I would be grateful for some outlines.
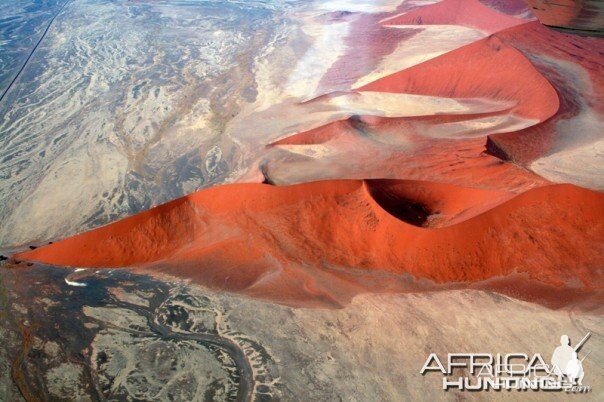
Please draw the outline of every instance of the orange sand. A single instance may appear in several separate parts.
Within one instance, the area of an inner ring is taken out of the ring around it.
[[[513,273],[524,273],[546,284],[559,286],[574,281],[586,289],[601,289],[604,260],[604,195],[570,185],[554,185],[537,188],[516,196],[501,192],[476,190],[434,183],[379,180],[365,181],[352,180],[319,182],[283,187],[255,184],[226,185],[204,190],[112,224],[30,251],[17,254],[14,258],[72,267],[91,267],[158,266],[163,271],[214,286],[243,291],[263,289],[262,294],[285,298],[296,292],[309,292],[295,278],[304,274],[302,267],[350,267],[409,274],[441,283],[464,281],[473,282]],[[417,212],[427,215],[426,227],[418,227]],[[277,285],[281,283],[286,286],[280,297]]]
[[[396,17],[384,21],[384,25],[460,25],[475,28],[489,33],[493,33],[516,25],[522,24],[525,21],[498,12],[484,5],[477,0],[445,0],[434,4],[421,7]]]
[[[516,104],[508,111],[523,117],[543,121],[555,114],[559,106],[558,98],[555,90],[550,84],[533,66],[523,54],[511,46],[507,45],[495,36],[492,36],[455,50],[436,58],[380,79],[361,88],[361,90],[368,91],[417,94],[458,98],[485,98],[504,101],[510,101]]]

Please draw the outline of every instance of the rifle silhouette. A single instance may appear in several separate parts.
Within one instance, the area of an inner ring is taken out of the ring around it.
[[[577,352],[583,345],[591,335],[591,332],[588,332],[579,343],[575,346],[574,351]]]

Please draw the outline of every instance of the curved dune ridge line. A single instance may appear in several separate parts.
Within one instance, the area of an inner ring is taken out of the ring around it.
[[[352,88],[358,88],[385,76],[421,63],[439,56],[462,46],[484,38],[486,34],[481,31],[472,28],[455,25],[403,26],[384,26],[380,24],[381,30],[389,30],[388,34],[383,36],[389,37],[394,36],[389,32],[396,31],[407,32],[410,37],[399,41],[390,53],[381,57],[379,63],[368,73],[363,75],[352,84]],[[340,59],[341,69],[350,69],[351,62],[355,63],[351,56]],[[350,53],[360,57],[355,48],[351,45]],[[329,72],[325,77],[325,81],[329,82],[331,78]],[[336,71],[341,75],[342,71]]]
[[[338,180],[279,187],[260,184],[233,184],[203,190],[109,225],[32,250],[17,254],[14,258],[64,266],[83,267],[150,267],[208,285],[241,291],[263,288],[262,295],[279,299],[276,283],[285,283],[291,292],[306,293],[308,281],[296,282],[295,278],[322,267],[349,267],[411,275],[440,283],[457,282],[474,282],[513,273],[524,273],[548,285],[562,285],[570,281],[586,289],[602,289],[604,222],[604,195],[570,185],[554,185],[537,188],[518,195],[495,191],[486,191],[428,182],[385,180]]]
[[[440,2],[413,10],[406,13],[382,20],[384,25],[409,25],[413,24],[422,25],[460,25],[475,28],[483,31],[487,33],[493,33],[525,22],[524,20],[500,13],[476,0],[444,0]]]

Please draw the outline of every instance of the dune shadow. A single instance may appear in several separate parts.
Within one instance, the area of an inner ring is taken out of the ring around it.
[[[425,203],[421,201],[408,191],[408,187],[403,181],[393,180],[367,180],[366,185],[369,193],[374,200],[386,211],[393,216],[405,222],[415,226],[422,227],[426,225],[430,216],[438,212],[434,211]]]

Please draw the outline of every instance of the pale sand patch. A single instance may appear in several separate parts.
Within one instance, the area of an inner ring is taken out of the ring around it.
[[[604,190],[604,138],[593,143],[569,150],[564,150],[536,160],[530,166],[530,170],[551,181],[561,183],[569,183],[596,190]]]
[[[316,24],[310,23],[302,27],[303,31],[308,35],[313,38],[313,44],[306,52],[302,58],[297,62],[296,67],[290,76],[285,86],[284,91],[287,96],[306,99],[314,97],[320,82],[322,78],[332,65],[344,54],[346,49],[344,40],[348,34],[351,22],[347,21],[328,24]]]
[[[405,0],[330,0],[328,1],[323,1],[315,2],[320,9],[330,12],[345,11],[352,12],[373,13],[392,12]],[[423,5],[431,3],[434,1],[416,1],[412,3],[419,3]]]
[[[65,214],[71,211],[77,211],[80,216],[90,216],[96,212],[100,203],[104,202],[104,198],[100,189],[110,189],[118,187],[123,181],[123,172],[127,169],[128,163],[126,157],[118,152],[110,143],[90,143],[86,145],[76,145],[65,151],[70,155],[67,159],[57,162],[49,167],[35,189],[16,207],[14,211],[5,222],[6,226],[11,228],[11,236],[15,243],[24,242],[32,239],[50,237],[56,234],[54,225],[39,226],[39,222],[64,222]],[[80,226],[79,220],[65,222],[67,233],[77,231]]]
[[[295,68],[295,63],[286,62],[292,59],[297,60],[302,52],[298,48],[302,46],[295,42],[302,41],[302,30],[296,25],[285,25],[277,28],[274,38],[267,44],[265,49],[254,58],[254,76],[257,88],[257,94],[255,102],[251,104],[243,104],[241,114],[248,114],[252,111],[259,111],[264,110],[278,102],[282,102],[288,95],[282,90],[284,85],[289,79],[290,72]],[[303,45],[310,46],[312,43],[303,41]]]
[[[514,106],[515,102],[500,101],[483,98],[458,99],[424,95],[363,91],[335,97],[328,99],[327,104],[336,107],[342,114],[359,115],[366,115],[386,117],[400,117],[427,116],[439,114],[475,114],[497,112],[505,110]]]
[[[320,159],[327,158],[333,155],[338,153],[338,151],[331,147],[326,146],[321,144],[311,144],[309,145],[279,145],[279,148],[287,151],[291,153],[300,155],[315,159]]]
[[[490,134],[505,133],[517,131],[533,126],[541,122],[536,119],[529,119],[518,116],[514,114],[500,114],[502,115],[491,116],[455,122],[440,124],[428,127],[421,132],[426,136],[440,138],[471,138],[482,137]]]

